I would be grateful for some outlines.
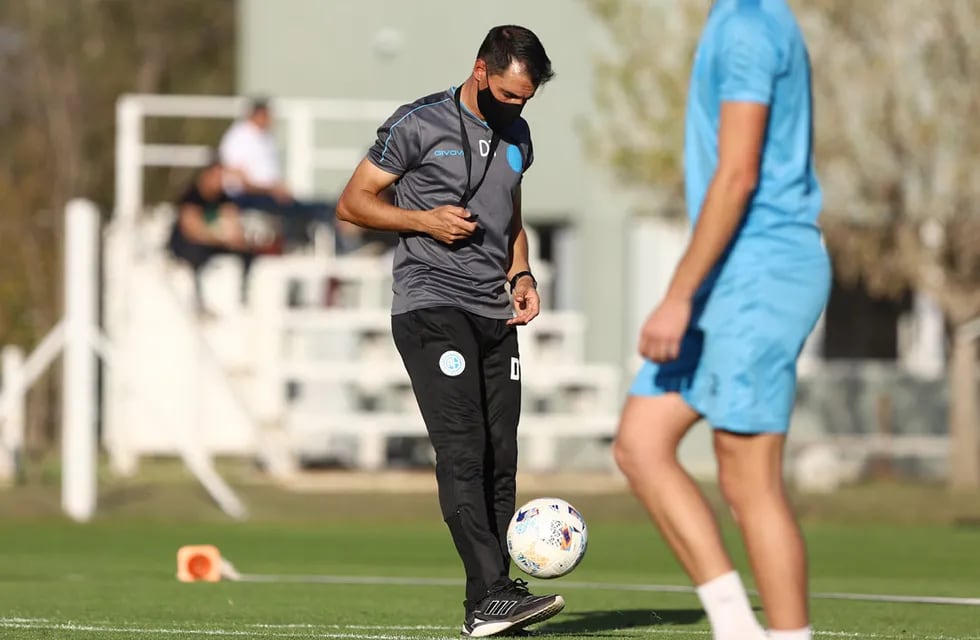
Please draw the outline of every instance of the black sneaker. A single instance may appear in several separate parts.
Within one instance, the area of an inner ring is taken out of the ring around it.
[[[530,593],[524,580],[517,579],[490,593],[474,610],[467,613],[461,633],[465,637],[482,637],[502,635],[518,635],[525,627],[548,619],[559,613],[564,608],[564,599],[559,595],[536,596]]]

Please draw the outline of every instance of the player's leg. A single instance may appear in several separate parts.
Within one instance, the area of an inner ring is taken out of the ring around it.
[[[510,558],[506,543],[506,530],[515,510],[518,451],[517,435],[521,409],[521,386],[517,331],[515,327],[506,325],[504,321],[480,319],[481,324],[487,325],[484,337],[481,379],[484,393],[488,443],[485,462],[488,514],[501,547],[501,551],[505,566],[509,569]]]
[[[467,578],[466,589],[467,606],[480,601],[506,571],[502,565],[499,544],[488,519],[484,487],[484,454],[486,441],[477,337],[464,312],[448,308],[418,310],[392,317],[393,337],[407,369],[436,455],[436,474],[441,510],[463,563]]]
[[[702,379],[712,380],[710,393],[700,390],[706,417],[715,429],[714,440],[721,489],[743,535],[770,626],[780,629],[806,629],[806,572],[802,540],[782,489],[782,447],[790,408],[793,383],[793,356],[788,356],[776,336],[779,328],[767,326],[758,314],[734,315],[725,325],[711,328],[706,338],[701,364]]]
[[[241,305],[246,306],[249,302],[250,278],[253,265],[257,255],[254,251],[236,251],[235,254],[241,261],[242,270],[241,273],[240,299]]]
[[[487,449],[485,463],[488,516],[499,542],[501,557],[505,568],[504,579],[510,566],[510,558],[506,543],[506,531],[515,509],[518,450],[517,438],[521,404],[520,367],[516,327],[506,325],[506,321],[484,318],[473,318],[483,338],[482,378],[487,426]],[[509,632],[549,619],[560,612],[564,606],[564,599],[556,594],[532,595],[523,581],[512,581],[504,592],[490,595],[489,601],[508,599],[514,606],[503,618],[502,622],[510,623]],[[478,607],[468,618],[471,625],[479,618],[492,622],[492,616],[485,616],[485,607]]]
[[[785,491],[783,480],[783,450],[786,436],[775,433],[744,435],[716,429],[714,436],[714,444],[719,466],[719,481],[726,500],[732,509],[745,542],[770,629],[775,630],[804,630],[809,624],[807,605],[807,569],[805,543]]]
[[[731,570],[732,565],[723,547],[714,515],[695,482],[682,467],[677,457],[677,449],[683,437],[699,418],[698,413],[691,408],[678,393],[666,393],[658,396],[631,395],[625,404],[613,448],[615,460],[629,482],[631,488],[643,504],[695,584],[700,584]]]
[[[739,299],[720,301],[729,312],[709,323],[715,328],[715,338],[706,342],[702,366],[717,376],[719,388],[706,414],[717,430],[714,437],[721,486],[743,535],[770,628],[783,634],[784,640],[807,640],[810,636],[807,600],[807,568],[805,544],[785,491],[783,479],[783,449],[796,394],[796,361],[824,306],[830,287],[830,268],[826,252],[817,241],[805,241],[789,257],[771,255],[759,262],[773,265],[747,282],[740,282],[725,290],[739,291]]]
[[[175,233],[170,237],[169,248],[174,257],[185,262],[191,269],[193,278],[195,311],[199,313],[206,313],[204,298],[202,276],[203,268],[211,258],[215,255],[216,249],[211,246],[189,242],[181,235]]]
[[[631,395],[623,411],[613,451],[618,465],[627,478],[633,491],[641,501],[695,585],[710,622],[715,640],[760,640],[766,636],[753,613],[743,585],[724,547],[714,514],[695,482],[678,462],[677,449],[682,439],[699,417],[679,393],[666,393],[656,396]]]
[[[233,256],[239,260],[241,264],[241,275],[240,288],[239,292],[241,305],[246,306],[248,302],[250,273],[257,255],[254,251],[230,249],[221,247],[213,248],[212,256],[225,255]]]
[[[762,640],[764,632],[755,617],[743,585],[724,548],[714,514],[694,481],[681,466],[677,457],[679,443],[704,411],[714,392],[715,380],[705,374],[702,363],[706,339],[700,327],[701,319],[711,295],[711,290],[703,290],[696,301],[690,329],[682,341],[679,357],[674,361],[658,365],[647,361],[638,373],[631,387],[614,446],[614,453],[618,464],[697,588],[698,594],[707,614],[716,640]]]

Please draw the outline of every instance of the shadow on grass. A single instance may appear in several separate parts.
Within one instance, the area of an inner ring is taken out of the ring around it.
[[[704,611],[698,608],[689,609],[645,609],[567,612],[551,621],[545,623],[535,629],[535,635],[543,635],[560,634],[601,636],[604,631],[623,630],[638,627],[677,625],[692,625],[704,620]]]

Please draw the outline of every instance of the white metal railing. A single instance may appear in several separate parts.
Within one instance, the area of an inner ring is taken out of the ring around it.
[[[201,428],[212,435],[211,450],[219,454],[224,440],[231,451],[242,451],[260,440],[282,442],[282,425],[292,423],[283,388],[287,380],[323,381],[338,370],[350,372],[345,381],[366,389],[369,381],[376,386],[383,376],[364,373],[364,368],[348,361],[325,358],[294,361],[283,360],[282,341],[304,340],[314,350],[324,350],[329,341],[315,336],[332,329],[365,331],[373,335],[375,348],[389,338],[390,263],[354,258],[319,260],[304,255],[258,260],[252,275],[252,306],[227,327],[202,329],[203,336],[239,344],[237,366],[251,372],[238,378],[239,395],[246,397],[250,419],[222,412],[224,431],[210,419]],[[110,232],[106,304],[107,329],[125,347],[128,358],[156,334],[136,325],[160,320],[141,313],[139,299],[150,307],[160,302],[149,299],[152,279],[166,278],[165,269],[153,265],[160,248],[146,239],[137,215],[143,208],[143,168],[150,166],[198,166],[207,160],[210,146],[146,142],[143,127],[147,118],[205,118],[232,119],[244,115],[248,99],[238,96],[188,96],[126,95],[117,102],[117,167],[115,221]],[[398,108],[398,102],[324,99],[275,99],[271,104],[273,114],[282,125],[287,180],[294,191],[304,196],[312,192],[315,172],[325,170],[350,171],[364,154],[364,148],[317,144],[315,135],[320,124],[351,124],[375,127]],[[106,438],[117,468],[130,471],[140,451],[170,446],[151,434],[126,433],[127,429],[161,430],[151,419],[134,424],[132,402],[121,400],[139,393],[125,388],[136,381],[119,381],[111,375],[108,382]],[[546,314],[525,331],[541,338],[522,342],[522,351],[530,358],[576,365],[584,361],[584,324],[577,314]],[[601,388],[597,396],[613,398],[619,374],[600,373],[593,368],[582,374],[577,384]],[[326,280],[340,285],[345,292],[332,309],[322,309],[322,289]],[[545,264],[535,267],[543,296],[547,298],[552,275]],[[300,308],[289,307],[287,287],[300,287]],[[182,415],[200,424],[208,409],[200,408]],[[406,384],[405,372],[393,370],[392,383]],[[529,394],[537,393],[533,373],[527,373]],[[180,312],[165,305],[160,308],[160,316]],[[234,437],[235,431],[253,433],[248,437]],[[163,377],[154,383],[167,385]],[[320,425],[329,421],[321,414]]]
[[[206,455],[256,455],[271,473],[290,474],[299,458],[322,452],[333,438],[352,438],[359,442],[353,464],[374,469],[381,465],[386,440],[401,435],[425,435],[414,400],[404,401],[410,385],[390,336],[391,257],[290,255],[258,258],[249,278],[249,306],[239,307],[236,294],[241,284],[240,266],[233,258],[217,259],[204,272],[204,290],[210,306],[219,298],[218,317],[199,323],[190,313],[190,279],[186,268],[170,261],[163,245],[175,212],[161,208],[134,220],[116,219],[107,234],[105,287],[107,331],[122,353],[123,377],[110,372],[106,380],[104,439],[114,470],[133,473],[141,455],[179,455],[179,434],[188,433]],[[536,469],[556,467],[554,442],[562,437],[611,436],[619,401],[619,370],[585,362],[585,321],[579,313],[545,311],[533,324],[520,330],[526,397],[532,400],[521,426],[535,453],[525,459]],[[541,295],[547,300],[553,277],[547,263],[535,261]],[[312,396],[337,398],[317,406],[291,399],[289,389],[299,387]],[[147,411],[148,402],[157,396],[175,398],[165,410]],[[388,406],[370,410],[356,403],[367,397],[383,400]],[[566,433],[546,427],[565,416],[570,423]],[[529,242],[533,256],[538,245],[532,231]],[[369,423],[378,426],[364,429],[348,427]]]
[[[62,507],[75,520],[88,520],[94,513],[96,498],[96,354],[106,355],[97,322],[98,277],[97,269],[99,214],[92,202],[76,199],[67,205],[65,215],[65,315],[26,359],[18,350],[5,349],[3,360],[4,385],[0,397],[0,427],[3,433],[5,463],[0,467],[15,471],[24,438],[26,393],[59,354],[63,355],[62,380]]]
[[[211,146],[174,143],[146,143],[143,123],[150,117],[232,119],[243,116],[247,105],[247,98],[240,96],[212,96],[131,94],[122,96],[117,102],[115,217],[133,218],[143,208],[143,168],[154,166],[200,166],[206,162],[210,151],[218,142]],[[285,161],[287,181],[294,192],[305,197],[312,194],[317,170],[350,171],[364,154],[364,147],[319,146],[316,142],[316,126],[321,123],[359,123],[376,126],[382,122],[400,106],[399,102],[370,100],[281,98],[270,100],[271,112],[285,127]]]
[[[26,393],[59,354],[63,354],[62,381],[62,507],[68,515],[77,520],[87,520],[93,515],[96,501],[96,353],[103,350],[97,318],[98,278],[97,270],[99,214],[92,202],[76,199],[67,204],[65,215],[65,315],[26,358],[17,349],[5,349],[3,360],[3,388],[0,394],[0,425],[2,429],[5,461],[0,467],[6,470],[15,470],[24,440]]]
[[[13,468],[23,441],[24,393],[63,348],[66,352],[64,430],[64,508],[75,519],[86,520],[95,508],[95,356],[100,353],[109,365],[104,389],[104,444],[112,457],[163,453],[181,456],[220,505],[232,514],[244,515],[244,509],[210,465],[211,456],[223,453],[288,460],[337,436],[358,441],[356,464],[368,469],[383,466],[388,438],[425,435],[405,373],[392,349],[389,326],[390,266],[384,259],[353,257],[323,259],[311,257],[262,258],[255,266],[251,307],[217,322],[200,324],[182,306],[180,292],[167,283],[178,271],[167,268],[160,235],[146,236],[139,224],[112,228],[106,245],[106,298],[110,308],[129,310],[114,317],[114,328],[105,339],[95,324],[98,215],[90,203],[75,200],[66,212],[66,316],[28,356],[11,347],[3,350],[3,386],[0,399],[0,472]],[[587,363],[583,350],[585,325],[581,315],[545,311],[531,326],[520,329],[525,397],[551,404],[538,412],[530,401],[522,418],[523,461],[531,470],[555,469],[562,438],[608,438],[614,434],[620,400],[618,368]],[[812,439],[801,433],[792,437],[801,449],[824,443],[867,454],[943,456],[949,444],[945,435],[817,434]],[[332,390],[342,400],[333,405],[289,401],[285,387],[297,382]],[[127,290],[118,288],[120,264],[111,258],[118,246],[136,247],[126,276],[140,285]],[[880,385],[888,371],[857,362],[851,374]],[[346,291],[330,306],[324,306],[324,283],[333,280]],[[386,397],[382,405],[369,410],[348,402],[359,396]],[[172,357],[170,339],[181,342],[189,360]],[[551,276],[542,268],[541,287],[548,288]],[[307,291],[303,296],[288,295],[298,285]],[[227,279],[222,286],[237,291],[238,283]],[[230,409],[204,406],[215,403],[235,406]],[[228,339],[228,349],[213,348]],[[189,396],[174,391],[193,389]],[[176,381],[184,387],[166,387]]]
[[[259,422],[281,424],[297,454],[317,452],[310,442],[317,441],[322,452],[330,437],[351,436],[358,441],[356,464],[363,468],[383,467],[384,445],[389,437],[426,435],[411,390],[410,381],[395,350],[390,333],[390,263],[377,258],[342,257],[323,260],[300,256],[257,262],[252,273],[253,335],[272,337],[259,343],[253,359],[255,376],[252,397]],[[611,366],[587,363],[584,358],[584,321],[579,313],[545,311],[532,324],[521,329],[522,377],[526,401],[521,433],[529,442],[528,466],[539,471],[557,468],[556,442],[562,438],[607,437],[614,433],[619,401],[619,371]],[[332,308],[311,296],[299,296],[311,305],[290,308],[286,303],[287,293],[301,282],[308,291],[322,291],[325,281],[350,289],[352,295],[338,297]],[[283,390],[290,384],[308,387],[318,403],[289,402]],[[372,397],[385,406],[371,411],[357,405],[360,397]],[[540,268],[539,285],[546,290],[550,282],[550,271]],[[544,414],[533,411],[537,400],[547,400]]]
[[[24,440],[26,393],[59,354],[63,355],[61,436],[62,450],[62,507],[67,515],[77,521],[87,521],[94,515],[97,499],[98,415],[97,356],[107,365],[107,371],[121,378],[132,372],[113,370],[125,366],[126,359],[103,334],[98,324],[100,229],[100,216],[94,204],[80,198],[68,203],[65,213],[65,258],[64,269],[65,315],[26,358],[19,349],[8,347],[3,350],[3,386],[0,392],[0,475],[14,475],[17,471]],[[209,459],[178,440],[178,448],[186,464],[223,509],[232,516],[243,517],[246,511],[237,497],[215,472]],[[158,405],[143,408],[148,413],[159,410]],[[141,366],[153,366],[144,361]]]

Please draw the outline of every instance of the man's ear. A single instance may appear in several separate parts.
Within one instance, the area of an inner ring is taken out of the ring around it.
[[[477,59],[474,64],[473,73],[474,78],[480,83],[487,83],[487,67],[485,61],[481,59]]]

